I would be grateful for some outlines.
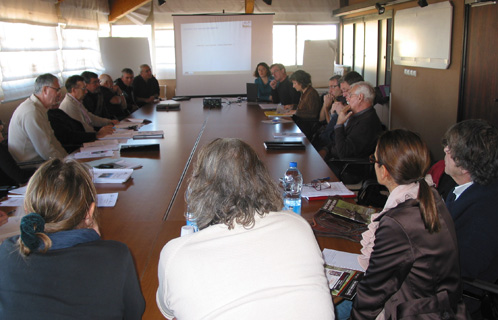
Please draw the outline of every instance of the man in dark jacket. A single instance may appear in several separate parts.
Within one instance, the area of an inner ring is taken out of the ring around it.
[[[496,204],[496,197],[498,193],[498,129],[483,120],[467,120],[456,124],[447,131],[443,140],[445,155],[445,172],[453,178],[457,184],[454,190],[447,195],[446,204],[455,223],[460,255],[461,273],[463,277],[474,278],[494,283],[498,280],[498,222]],[[469,298],[465,302],[469,311],[474,319],[480,319],[480,302]],[[482,293],[469,287],[463,288],[478,294]]]

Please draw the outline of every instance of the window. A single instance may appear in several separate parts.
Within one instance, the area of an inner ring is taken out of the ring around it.
[[[9,101],[29,96],[33,92],[34,86],[34,79],[39,75],[46,73],[52,73],[57,76],[61,71],[58,53],[59,48],[57,27],[38,26],[16,23],[17,24],[0,22],[0,99],[4,101]]]
[[[167,29],[163,30],[157,29],[155,31],[155,43],[156,65],[156,70],[158,78],[163,79],[175,79],[176,75],[175,73],[176,69],[174,33],[174,29]]]
[[[287,66],[302,65],[303,61],[304,44],[306,40],[337,40],[337,25],[332,24],[330,25],[274,25],[273,30],[273,61]]]
[[[103,67],[100,54],[97,31],[73,29],[64,29],[54,26],[41,26],[18,23],[10,23],[0,22],[0,101],[10,101],[29,96],[34,91],[34,81],[37,76],[46,73],[53,74],[61,79],[74,74],[78,74],[85,70],[102,71]]]
[[[148,38],[150,52],[152,52],[152,44],[151,25],[113,25],[111,29],[111,36],[114,37],[137,38]]]

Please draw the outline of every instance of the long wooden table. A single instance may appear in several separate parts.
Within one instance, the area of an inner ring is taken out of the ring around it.
[[[316,178],[329,177],[336,181],[335,176],[309,142],[305,139],[306,151],[266,151],[262,142],[274,139],[273,132],[300,132],[295,123],[279,124],[266,124],[261,122],[266,119],[263,111],[257,106],[250,106],[245,103],[224,104],[221,109],[203,109],[202,99],[193,99],[181,103],[181,111],[156,112],[153,105],[143,107],[134,113],[131,117],[148,119],[153,122],[140,130],[164,130],[165,135],[164,139],[140,141],[136,143],[145,143],[156,142],[160,144],[160,151],[121,155],[125,157],[140,158],[132,161],[143,164],[143,168],[134,171],[131,179],[123,185],[97,185],[98,193],[119,191],[118,202],[114,208],[103,208],[99,209],[102,235],[104,239],[110,239],[124,242],[131,250],[146,301],[146,309],[143,319],[161,319],[162,315],[156,305],[155,295],[158,286],[157,269],[160,251],[169,240],[180,236],[181,226],[185,225],[185,206],[184,195],[197,150],[203,145],[216,138],[223,137],[239,138],[250,144],[266,164],[271,175],[276,181],[284,175],[290,161],[296,161],[306,183]],[[359,252],[360,244],[342,239],[320,237],[316,239],[322,248],[326,247],[351,252]],[[302,216],[310,222],[323,201],[307,201],[303,199]]]

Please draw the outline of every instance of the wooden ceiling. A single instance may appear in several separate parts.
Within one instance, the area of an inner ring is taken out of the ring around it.
[[[152,0],[109,0],[110,13],[108,18],[111,23],[116,21],[124,16],[140,7],[145,4]],[[251,14],[254,12],[254,0],[245,0],[246,13]],[[154,0],[152,1],[158,1]]]

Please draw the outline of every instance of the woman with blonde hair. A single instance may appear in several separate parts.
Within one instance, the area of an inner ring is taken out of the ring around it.
[[[28,184],[24,205],[25,211],[30,213],[21,219],[21,234],[4,241],[0,247],[0,319],[141,319],[145,306],[133,261],[129,249],[122,243],[109,240],[101,240],[96,206],[97,194],[87,167],[74,161],[65,162],[59,159],[53,159],[44,163],[35,173]]]
[[[385,133],[379,138],[375,152],[370,158],[374,164],[378,182],[388,188],[390,194],[384,208],[379,214],[373,215],[369,229],[363,234],[361,264],[366,270],[364,277],[358,285],[352,313],[352,319],[399,319],[403,318],[432,319],[444,319],[465,318],[466,314],[462,298],[457,242],[453,222],[444,203],[432,186],[432,180],[426,174],[430,165],[429,150],[419,136],[407,130],[394,130]]]

